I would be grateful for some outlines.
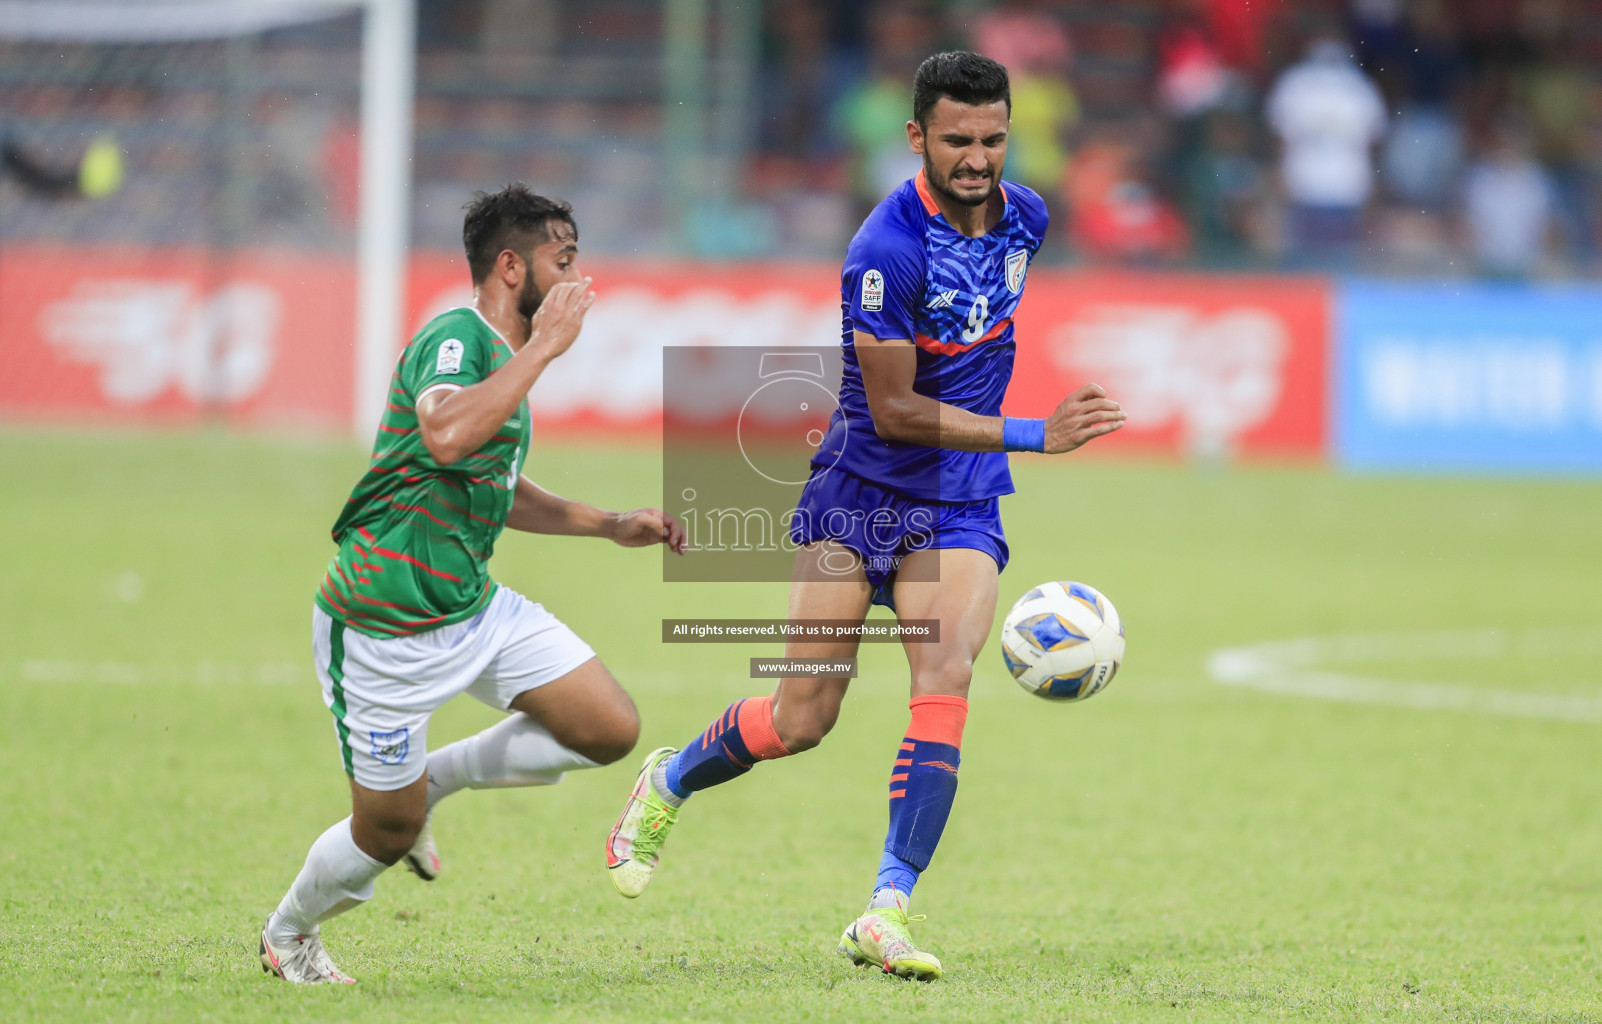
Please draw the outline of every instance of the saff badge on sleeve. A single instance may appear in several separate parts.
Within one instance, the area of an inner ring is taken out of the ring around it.
[[[883,308],[885,284],[882,274],[877,269],[869,269],[864,274],[862,279],[860,307],[865,311],[881,311]]]
[[[442,343],[437,352],[435,375],[442,375],[456,374],[460,372],[464,353],[464,347],[462,341],[452,338]]]

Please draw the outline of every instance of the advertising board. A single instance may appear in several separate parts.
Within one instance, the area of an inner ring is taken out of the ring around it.
[[[1351,468],[1408,471],[1576,472],[1602,470],[1602,289],[1591,287],[1542,287],[1484,284],[1407,284],[1352,282],[1339,288],[1336,319],[1338,331],[1334,444],[1339,463]]]
[[[97,249],[7,248],[0,256],[0,400],[0,413],[10,418],[79,423],[112,422],[186,423],[219,420],[240,425],[337,431],[349,424],[352,404],[354,271],[348,260],[256,251],[226,257],[197,250]]]
[[[1210,456],[1243,455],[1320,457],[1326,442],[1329,291],[1324,281],[1306,278],[1032,271],[1017,323],[1018,354],[1005,410],[1016,415],[1043,417],[1065,396],[1089,380],[1101,384],[1130,416],[1123,430],[1096,443],[1100,453],[1137,450]]]

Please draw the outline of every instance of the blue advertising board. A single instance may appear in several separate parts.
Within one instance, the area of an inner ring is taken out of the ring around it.
[[[1410,471],[1602,472],[1602,288],[1456,283],[1411,284],[1353,281],[1336,288],[1333,432],[1336,459],[1349,468]]]

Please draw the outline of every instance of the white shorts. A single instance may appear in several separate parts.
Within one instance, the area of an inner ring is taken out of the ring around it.
[[[326,706],[333,714],[345,772],[369,789],[388,791],[403,788],[423,775],[426,765],[426,728],[432,712],[462,692],[504,712],[517,695],[562,677],[595,656],[593,649],[546,609],[502,585],[485,608],[474,618],[415,635],[377,639],[349,628],[317,607],[313,610],[313,655]]]

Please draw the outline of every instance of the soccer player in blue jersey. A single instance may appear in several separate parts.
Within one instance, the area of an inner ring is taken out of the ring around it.
[[[842,273],[844,371],[838,408],[817,451],[791,534],[800,545],[789,599],[790,618],[862,621],[873,603],[891,607],[901,619],[939,620],[938,641],[904,643],[911,672],[911,721],[890,769],[889,828],[868,910],[847,927],[837,948],[853,961],[907,977],[933,980],[943,973],[938,958],[917,948],[908,931],[907,901],[939,842],[955,797],[972,665],[990,633],[1008,549],[998,514],[998,496],[1012,492],[1006,451],[1068,452],[1123,425],[1123,410],[1093,383],[1070,395],[1044,420],[999,415],[1014,359],[1013,314],[1022,295],[1028,264],[1046,236],[1048,213],[1039,195],[1000,179],[1007,148],[1011,96],[1006,68],[974,53],[932,55],[917,70],[907,139],[925,166],[871,212],[849,247]],[[666,746],[649,754],[606,847],[610,877],[625,897],[642,893],[658,864],[661,846],[689,795],[744,775],[756,763],[816,747],[836,722],[848,678],[782,678],[774,694],[737,701],[680,751]],[[858,651],[855,639],[787,644],[786,657],[849,659]]]

